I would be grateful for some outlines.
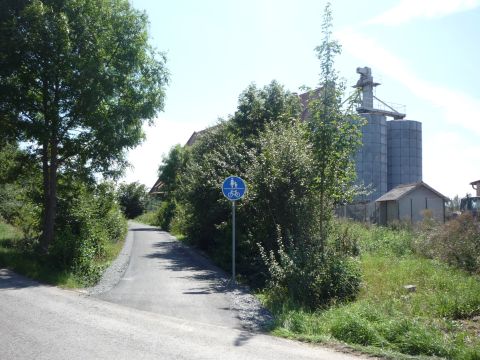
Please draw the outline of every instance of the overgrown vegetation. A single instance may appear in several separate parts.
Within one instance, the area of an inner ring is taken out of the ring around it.
[[[38,251],[40,228],[40,211],[28,214],[24,211],[0,211],[0,218],[7,218],[11,224],[24,224],[17,228],[2,222],[2,226],[8,230],[0,242],[0,266],[6,266],[32,278],[55,284],[72,287],[77,286],[88,286],[94,284],[99,278],[104,268],[114,259],[121,249],[126,232],[127,226],[126,221],[120,211],[112,185],[106,183],[88,187],[84,184],[76,182],[61,187],[56,237],[51,245],[47,257]],[[24,199],[13,205],[23,208],[39,208],[34,202],[29,202]]]
[[[436,224],[432,219],[428,219],[423,225],[423,230],[422,235],[415,244],[416,250],[423,255],[430,258],[437,259],[472,273],[480,274],[480,222],[474,220],[470,212],[466,212],[455,218],[443,225]]]
[[[453,268],[444,263],[426,259],[416,254],[415,245],[421,234],[407,229],[397,230],[346,222],[341,222],[342,233],[357,240],[361,254],[360,261],[362,276],[361,290],[356,301],[313,311],[290,302],[281,302],[269,291],[263,292],[262,301],[276,314],[276,322],[272,331],[279,335],[308,341],[321,342],[341,341],[374,353],[388,355],[394,358],[400,358],[401,354],[437,356],[455,359],[480,359],[479,324],[474,319],[480,315],[480,280],[464,272]],[[416,291],[410,292],[403,286],[416,285]]]

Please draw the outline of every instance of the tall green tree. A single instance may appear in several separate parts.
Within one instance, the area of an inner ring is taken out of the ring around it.
[[[123,212],[128,219],[132,219],[140,215],[145,211],[148,198],[148,195],[146,186],[137,182],[130,183],[121,183],[117,191],[117,195],[118,201]]]
[[[167,156],[163,156],[162,162],[158,169],[159,179],[162,183],[161,189],[162,197],[161,195],[162,200],[172,200],[175,191],[179,185],[179,178],[182,171],[185,167],[188,159],[188,148],[182,147],[179,143],[171,148]]]
[[[126,150],[139,144],[143,138],[142,124],[154,118],[156,112],[163,109],[167,73],[164,54],[158,53],[149,45],[147,30],[148,22],[145,14],[133,9],[127,0],[31,0],[2,2],[2,14],[0,21],[0,118],[2,137],[4,133],[30,145],[29,150],[41,164],[43,175],[43,227],[41,245],[45,251],[53,240],[57,207],[57,185],[59,172],[75,172],[90,178],[97,172],[112,177],[124,168]]]
[[[280,122],[284,123],[289,122],[293,119],[299,118],[301,111],[301,106],[297,96],[285,90],[284,87],[275,80],[262,88],[258,88],[255,84],[251,84],[239,97],[237,109],[232,119],[233,131],[246,142],[249,147],[258,147],[255,140],[270,122]]]
[[[363,123],[360,117],[351,110],[351,106],[344,107],[343,100],[346,85],[339,78],[334,66],[336,55],[341,54],[341,46],[336,40],[332,39],[332,15],[331,6],[329,2],[325,7],[322,27],[323,39],[321,44],[316,49],[317,55],[320,61],[320,92],[312,95],[308,105],[309,109],[308,123],[311,131],[311,140],[314,145],[315,165],[317,175],[314,182],[314,186],[319,195],[320,226],[320,248],[324,247],[328,232],[329,222],[333,213],[333,208],[338,202],[352,200],[354,193],[353,182],[356,178],[354,159],[354,155],[361,144],[361,127]]]

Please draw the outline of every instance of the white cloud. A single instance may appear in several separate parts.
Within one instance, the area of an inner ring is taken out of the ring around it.
[[[470,10],[480,6],[480,0],[401,0],[399,4],[380,15],[368,21],[369,24],[379,24],[395,26],[417,19],[429,19],[447,16],[451,14]]]
[[[154,127],[149,127],[145,126],[144,130],[147,135],[146,140],[136,148],[130,151],[128,155],[128,162],[133,165],[127,170],[125,175],[122,180],[128,183],[137,181],[146,185],[149,187],[153,185],[157,179],[157,171],[162,159],[162,156],[168,154],[171,147],[177,144],[184,145],[194,131],[200,131],[209,125],[197,121],[195,122],[175,121],[170,119],[160,118],[156,120]]]
[[[444,87],[433,84],[416,76],[401,59],[384,49],[372,39],[364,36],[350,29],[346,29],[336,34],[345,50],[352,55],[368,64],[377,71],[385,74],[394,79],[403,85],[412,93],[418,97],[428,102],[442,111],[446,121],[455,126],[459,126],[475,134],[480,135],[480,126],[478,126],[478,109],[480,109],[480,100],[462,92],[457,90]]]

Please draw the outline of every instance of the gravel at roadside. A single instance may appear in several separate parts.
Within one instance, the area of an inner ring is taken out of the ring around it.
[[[133,232],[128,231],[124,245],[119,255],[105,271],[100,280],[98,284],[93,287],[87,288],[86,291],[89,296],[94,295],[100,294],[108,291],[112,289],[119,282],[126,270],[128,266],[130,259],[131,251],[133,243]]]

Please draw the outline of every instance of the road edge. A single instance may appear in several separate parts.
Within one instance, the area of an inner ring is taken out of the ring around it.
[[[85,289],[87,296],[97,295],[106,292],[110,290],[117,285],[120,280],[128,267],[130,260],[133,243],[134,233],[130,229],[130,222],[129,226],[124,244],[121,251],[117,257],[104,272],[99,282],[95,286]]]

